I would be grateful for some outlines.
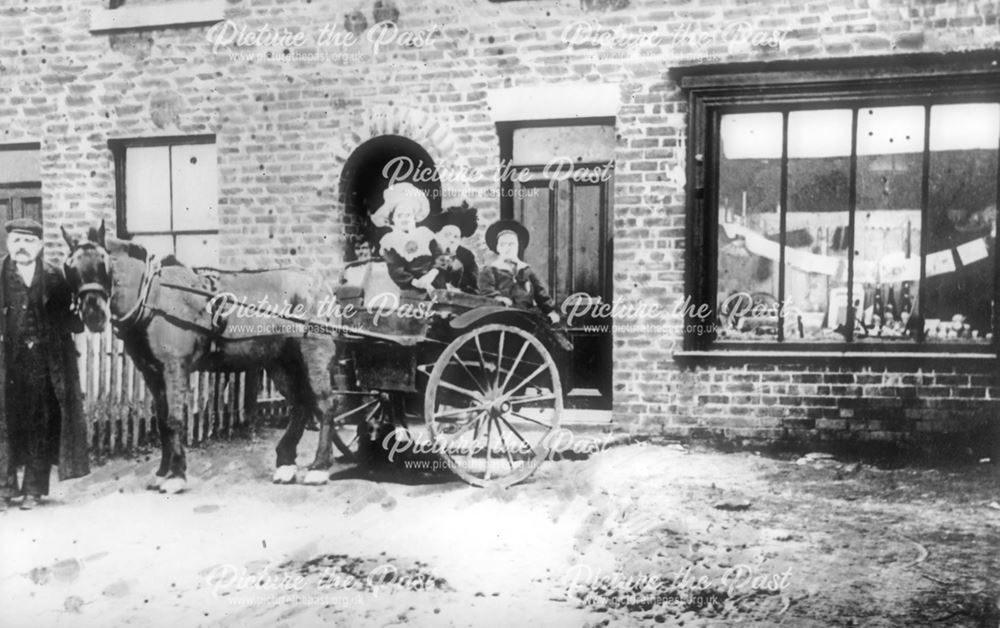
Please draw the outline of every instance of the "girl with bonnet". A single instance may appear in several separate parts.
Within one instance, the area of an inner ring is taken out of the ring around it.
[[[434,268],[437,247],[434,243],[434,235],[429,228],[416,225],[428,216],[430,209],[428,199],[422,191],[410,183],[404,182],[388,186],[383,195],[384,203],[370,216],[375,227],[392,227],[379,241],[380,253],[387,265],[390,277],[402,290],[413,290],[430,291],[440,271]]]

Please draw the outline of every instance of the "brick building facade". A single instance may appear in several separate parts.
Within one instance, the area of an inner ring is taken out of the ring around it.
[[[424,186],[445,204],[467,200],[480,209],[481,227],[474,247],[485,260],[484,226],[502,215],[521,215],[496,175],[502,160],[573,144],[573,131],[546,138],[530,130],[586,126],[593,135],[579,150],[600,165],[609,150],[614,169],[595,216],[595,251],[605,260],[587,271],[616,305],[655,303],[659,313],[616,317],[610,389],[601,393],[614,407],[614,421],[650,433],[717,435],[734,439],[932,442],[943,433],[989,434],[1000,394],[995,347],[977,329],[975,347],[868,347],[860,352],[842,346],[721,348],[686,330],[680,307],[691,294],[711,300],[715,280],[699,283],[714,263],[716,229],[703,239],[701,215],[717,226],[721,204],[711,151],[703,152],[706,119],[692,115],[726,84],[743,91],[721,107],[765,107],[775,72],[781,84],[843,90],[858,107],[884,91],[878,78],[903,74],[889,89],[959,74],[972,102],[996,102],[996,94],[980,93],[997,82],[1000,53],[1000,2],[868,0],[777,2],[618,0],[475,2],[313,2],[309,0],[162,3],[134,0],[115,8],[99,0],[71,3],[42,0],[30,4],[6,2],[0,10],[0,150],[7,189],[34,189],[20,198],[39,198],[52,259],[65,254],[56,226],[80,230],[104,218],[122,235],[140,235],[178,252],[210,253],[206,260],[230,267],[303,266],[339,267],[346,235],[357,226],[367,200],[355,181],[396,148],[454,174]],[[124,190],[145,204],[129,224]],[[165,225],[143,225],[155,209],[172,217]],[[13,175],[14,164],[34,161],[38,168]],[[159,202],[146,184],[165,186]],[[206,181],[192,192],[187,177]],[[570,185],[569,198],[585,198]],[[747,94],[765,95],[765,106]]]

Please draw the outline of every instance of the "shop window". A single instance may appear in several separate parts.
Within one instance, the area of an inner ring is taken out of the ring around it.
[[[115,157],[118,188],[118,204],[117,221],[119,237],[128,238],[143,245],[149,251],[161,257],[172,254],[190,267],[217,266],[219,262],[217,158],[214,136],[112,141],[111,147]]]
[[[711,321],[688,319],[708,332],[688,335],[687,349],[798,349],[880,351],[991,351],[996,345],[996,216],[1000,138],[1000,91],[995,69],[980,72],[975,64],[971,71],[926,67],[906,73],[826,69],[819,71],[745,74],[726,89],[726,75],[681,77],[692,93],[691,181],[688,222],[690,251],[687,287],[693,298],[712,307]]]

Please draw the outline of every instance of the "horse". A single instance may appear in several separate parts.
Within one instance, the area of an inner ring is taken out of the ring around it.
[[[335,354],[335,341],[309,325],[289,323],[288,315],[315,315],[323,297],[332,298],[323,281],[299,268],[259,270],[196,272],[169,256],[159,263],[140,244],[107,236],[103,220],[98,228],[90,228],[85,240],[74,239],[62,228],[70,253],[64,264],[65,276],[75,292],[75,307],[88,331],[102,333],[110,321],[152,394],[161,447],[161,463],[149,487],[173,494],[186,489],[186,458],[183,443],[183,408],[189,394],[189,375],[196,371],[229,372],[254,371],[263,367],[292,406],[291,418],[276,448],[276,468],[273,479],[277,483],[294,483],[296,474],[296,448],[309,417],[317,418],[324,426],[333,402],[330,371]],[[329,466],[328,455],[318,454],[310,470]]]

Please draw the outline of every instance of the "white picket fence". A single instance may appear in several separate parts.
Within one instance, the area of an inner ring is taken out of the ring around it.
[[[158,445],[159,436],[153,417],[152,396],[139,372],[124,351],[123,343],[109,330],[101,334],[83,333],[75,337],[79,355],[79,369],[84,397],[84,409],[88,422],[88,434],[92,453],[98,456],[135,451],[139,446]],[[258,373],[196,373],[191,376],[191,393],[184,410],[185,440],[189,446],[216,437],[229,437],[235,429],[248,423],[252,415],[275,418],[286,412],[285,403],[262,372]]]

